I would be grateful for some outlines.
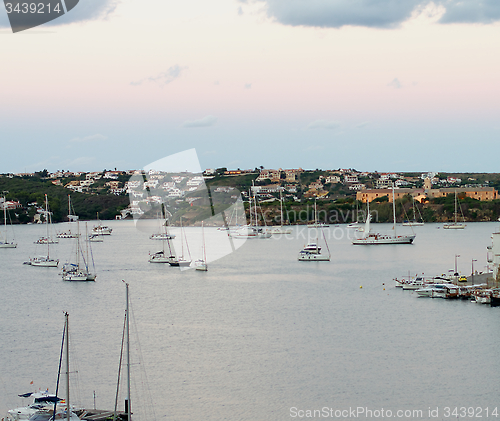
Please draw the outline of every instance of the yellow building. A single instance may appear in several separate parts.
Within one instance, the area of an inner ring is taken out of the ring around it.
[[[477,188],[457,188],[429,189],[416,189],[402,188],[394,190],[394,195],[396,200],[401,198],[408,194],[415,198],[415,200],[420,201],[429,198],[444,197],[451,194],[454,195],[456,191],[458,195],[469,197],[482,201],[490,201],[498,198],[498,192],[492,187],[479,187]],[[392,189],[365,189],[356,193],[356,200],[366,203],[367,201],[371,202],[376,199],[387,195],[389,202],[392,202]]]

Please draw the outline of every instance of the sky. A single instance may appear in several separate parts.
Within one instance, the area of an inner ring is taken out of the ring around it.
[[[24,31],[13,33],[2,1],[0,8],[0,173],[66,170],[79,171],[140,168],[170,155],[195,148],[202,168],[283,168],[324,169],[353,168],[362,171],[500,172],[498,161],[500,154],[500,1],[494,0],[293,0],[82,0],[61,18]]]

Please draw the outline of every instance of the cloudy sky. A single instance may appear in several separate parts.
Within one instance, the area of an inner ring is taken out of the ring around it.
[[[162,0],[83,0],[65,16],[41,26],[13,34],[3,4],[0,4],[0,134],[1,138],[0,173],[58,169],[87,170],[139,168],[168,155],[196,147],[202,169],[225,166],[232,168],[346,168],[374,171],[500,171],[500,1],[494,0],[215,0],[166,1]]]

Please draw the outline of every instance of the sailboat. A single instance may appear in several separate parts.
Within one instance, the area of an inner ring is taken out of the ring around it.
[[[57,244],[58,242],[57,237],[56,239],[52,238],[51,234],[53,232],[51,228],[52,226],[52,212],[49,212],[48,207],[48,198],[46,193],[45,195],[45,209],[44,214],[45,224],[47,228],[46,235],[41,237],[36,241],[33,243],[38,244]]]
[[[258,225],[257,208],[257,200],[254,194],[253,201],[253,206],[254,210],[253,214],[254,218],[252,219],[252,200],[251,191],[249,191],[249,209],[250,223],[237,229],[230,232],[230,236],[234,238],[250,239],[255,238],[270,238],[272,234],[263,228]],[[253,220],[255,218],[255,223]]]
[[[150,252],[149,263],[169,263],[175,260],[175,255],[173,254],[171,245],[170,241],[173,237],[168,233],[167,228],[167,223],[166,219],[163,225],[164,229],[164,233],[160,232],[160,237],[154,239],[158,239],[162,240],[162,250],[152,254]],[[169,251],[167,255],[165,247],[165,242],[167,243]]]
[[[5,236],[4,238],[0,240],[0,248],[15,248],[17,247],[17,243],[8,240],[7,217],[7,205],[5,196],[4,194],[3,201],[3,210],[4,222]]]
[[[298,259],[300,261],[330,261],[331,255],[326,239],[324,235],[323,228],[324,224],[316,224],[314,228],[315,228],[315,236],[314,241],[309,243],[299,252]],[[321,248],[318,244],[318,230],[321,230],[322,235],[328,251],[328,255],[322,254],[321,252]],[[317,215],[316,200],[315,203],[315,221],[317,221]]]
[[[324,227],[328,227],[328,224],[326,224],[323,222],[319,222],[317,214],[317,199],[315,196],[314,209],[314,219],[313,223],[310,223],[306,226],[309,228],[318,228],[318,226]]]
[[[422,217],[419,210],[415,206],[415,200],[412,196],[412,204],[413,216],[413,220],[411,221],[407,221],[403,222],[402,226],[423,226],[424,224]],[[417,211],[420,217],[420,221],[417,220],[416,217],[415,209],[417,209]]]
[[[356,221],[352,222],[349,224],[348,224],[346,228],[350,229],[354,229],[358,231],[363,231],[363,230],[360,225],[359,220],[359,215],[358,202],[356,199]]]
[[[79,216],[72,214],[71,196],[69,195],[68,195],[68,215],[67,215],[69,223],[78,221]],[[57,238],[75,238],[76,234],[72,233],[70,228],[68,231],[62,232],[57,234]]]
[[[32,258],[24,264],[29,264],[33,266],[44,267],[57,267],[60,260],[52,259],[50,256],[50,244],[53,244],[50,240],[49,231],[49,227],[50,213],[48,209],[48,198],[46,193],[45,196],[45,221],[47,237],[45,237],[47,241],[43,242],[35,242],[38,244],[47,244],[47,256],[39,256]]]
[[[282,197],[282,193],[280,190],[280,226],[276,226],[271,228],[269,231],[272,234],[291,234],[293,230],[289,227],[285,227],[283,224],[284,219],[283,216],[283,206],[284,198]]]
[[[81,420],[72,410],[70,404],[70,398],[69,377],[70,373],[69,364],[69,314],[65,312],[65,320],[59,364],[55,395],[44,392],[27,393],[19,395],[21,397],[34,397],[34,402],[26,407],[16,408],[8,411],[7,421],[56,421],[58,420],[77,421]],[[66,396],[64,401],[58,397],[62,360],[64,353],[66,362]]]
[[[206,254],[206,248],[204,230],[203,220],[202,222],[202,259],[195,261],[195,269],[199,271],[206,271],[208,270]]]
[[[151,241],[152,240],[164,240],[166,239],[171,240],[175,238],[175,235],[169,233],[167,227],[167,220],[163,215],[163,208],[161,209],[160,215],[158,219],[160,222],[160,229],[158,233],[155,233],[150,236]]]
[[[182,224],[182,217],[180,217],[181,242],[181,253],[180,255],[176,257],[172,257],[169,262],[170,266],[183,267],[190,266],[191,262],[191,257],[187,240]],[[187,259],[184,255],[184,242],[186,243],[186,247],[188,255],[189,255],[189,259]]]
[[[443,225],[444,230],[445,229],[464,229],[466,225],[463,223],[458,223],[457,220],[457,208],[458,204],[457,199],[457,192],[455,189],[455,201],[454,222],[452,223],[447,223]],[[463,214],[462,217],[463,219]]]
[[[78,230],[76,238],[76,249],[74,261],[73,263],[67,263],[63,266],[62,275],[62,279],[65,281],[95,281],[96,276],[95,271],[95,266],[93,265],[94,273],[91,272],[89,268],[89,245],[87,241],[86,256],[84,256],[82,248],[81,249],[79,230],[79,222],[77,228]]]
[[[369,209],[369,201],[367,201],[367,215],[364,230],[361,238],[357,238],[352,241],[352,245],[367,245],[390,244],[412,244],[416,236],[415,234],[407,235],[397,235],[396,230],[396,215],[394,191],[394,185],[392,186],[393,220],[393,235],[381,235],[381,234],[372,232],[370,227],[371,217]]]
[[[129,296],[129,284],[124,281],[126,288],[126,302],[124,324],[120,357],[117,386],[114,410],[112,420],[115,421],[118,419],[118,402],[120,380],[122,363],[123,349],[125,344],[125,351],[127,374],[127,387],[125,405],[125,411],[119,418],[128,421],[132,421],[131,389],[131,375],[130,352],[130,319]]]

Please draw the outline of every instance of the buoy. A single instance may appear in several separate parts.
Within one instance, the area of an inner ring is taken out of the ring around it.
[[[383,290],[385,291],[385,287]]]
[[[361,286],[358,288],[362,289],[364,287]]]

